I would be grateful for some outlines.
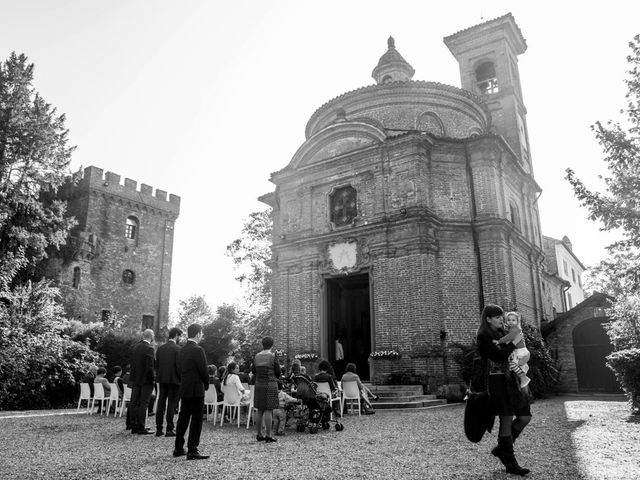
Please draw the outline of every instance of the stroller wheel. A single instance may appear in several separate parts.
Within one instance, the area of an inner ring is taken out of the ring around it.
[[[310,427],[310,433],[312,434],[316,434],[318,432],[318,428],[317,426],[314,426]]]
[[[342,424],[338,423],[336,423],[335,428],[336,431],[340,431],[344,430],[344,426]]]
[[[297,425],[297,432],[301,433],[305,431],[305,426],[303,425]]]

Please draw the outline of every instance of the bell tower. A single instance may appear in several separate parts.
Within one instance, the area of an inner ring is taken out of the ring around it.
[[[517,56],[526,52],[527,44],[511,13],[466,29],[444,38],[444,42],[459,63],[462,88],[482,96],[486,102],[492,115],[492,131],[502,136],[520,159],[523,167],[527,172],[532,174],[531,161],[526,120],[526,112],[520,82]]]

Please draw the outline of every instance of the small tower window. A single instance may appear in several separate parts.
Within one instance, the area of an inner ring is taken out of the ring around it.
[[[485,62],[478,66],[475,72],[476,74],[476,84],[481,94],[489,94],[496,93],[499,91],[497,78],[494,65],[492,62]]]
[[[391,76],[389,75],[385,75],[382,79],[381,83],[384,84],[391,83],[393,80]]]
[[[131,285],[135,282],[135,274],[132,270],[128,270],[128,269],[123,271],[122,278],[123,283]]]
[[[511,201],[509,205],[510,213],[510,220],[517,230],[520,230],[521,228],[519,214],[517,206],[512,202]]]
[[[139,223],[137,218],[133,216],[130,216],[126,219],[125,238],[135,240],[138,234]]]
[[[72,284],[73,288],[79,288],[80,281],[81,277],[81,271],[80,267],[76,266],[73,270]]]
[[[142,318],[142,325],[141,323],[142,330],[149,329],[153,329],[154,327],[154,321],[155,319],[153,315],[143,315]]]
[[[330,220],[337,226],[342,226],[350,224],[354,220],[357,215],[357,194],[355,189],[349,185],[335,190],[330,197]]]

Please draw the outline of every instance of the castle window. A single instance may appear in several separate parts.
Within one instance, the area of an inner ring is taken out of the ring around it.
[[[574,283],[576,282],[576,278],[575,271],[572,267],[571,271],[572,275],[572,279]]]
[[[138,233],[139,223],[137,218],[133,216],[129,216],[126,220],[125,237],[128,239],[136,239]]]
[[[129,269],[123,271],[122,278],[123,283],[132,285],[135,281],[135,273],[131,270],[127,270]]]
[[[476,68],[475,75],[476,73],[476,84],[481,94],[488,94],[497,93],[499,90],[494,64],[491,62],[484,62]]]
[[[568,305],[568,309],[571,309],[573,306],[571,293],[567,293]]]
[[[391,83],[393,79],[392,78],[390,75],[385,75],[382,79],[381,83],[384,84]]]
[[[73,288],[79,288],[80,281],[81,275],[81,271],[80,267],[76,266],[73,270],[73,274],[72,283]]]
[[[350,224],[354,220],[357,215],[357,192],[352,186],[347,186],[335,190],[330,197],[330,220],[337,226],[342,226]]]
[[[141,325],[143,330],[148,329],[153,329],[154,327],[154,316],[152,315],[143,315],[142,318],[142,325]]]
[[[101,313],[101,320],[104,324],[108,324],[111,317],[111,310],[105,309],[103,309]]]
[[[566,261],[566,260],[563,259],[563,266],[564,272],[566,277],[568,277],[568,265]]]
[[[519,214],[517,206],[512,202],[511,201],[509,205],[510,213],[510,220],[517,230],[520,230],[521,228]]]

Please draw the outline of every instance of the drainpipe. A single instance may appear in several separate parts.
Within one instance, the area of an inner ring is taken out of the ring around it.
[[[472,215],[471,227],[474,250],[476,256],[477,266],[478,288],[478,299],[481,311],[485,305],[481,257],[477,232],[476,227],[477,210],[474,185],[473,176],[468,149],[468,144],[464,143],[467,179],[468,187],[470,194],[471,213]]]

